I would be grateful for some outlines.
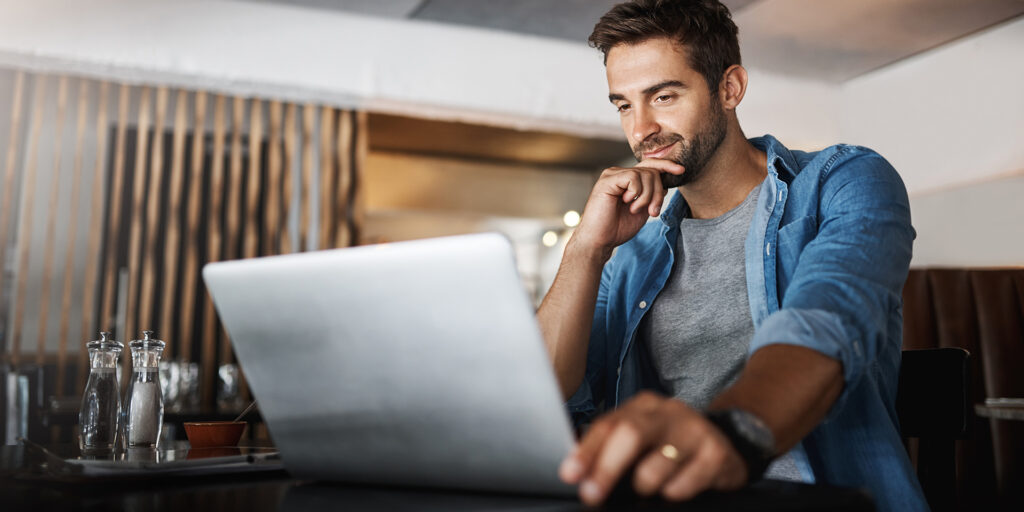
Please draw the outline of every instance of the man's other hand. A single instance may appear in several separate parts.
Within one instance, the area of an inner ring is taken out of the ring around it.
[[[747,470],[744,462],[723,434],[701,414],[680,401],[648,392],[642,392],[618,409],[596,420],[577,447],[561,464],[559,475],[566,483],[579,485],[580,498],[585,504],[594,505],[604,501],[617,481],[635,464],[632,484],[638,494],[648,496],[660,493],[665,499],[675,501],[687,500],[708,489],[731,490],[741,488],[747,480]]]
[[[669,160],[657,159],[647,159],[631,168],[612,167],[604,170],[594,187],[586,205],[579,227],[575,230],[574,239],[589,248],[610,254],[611,250],[635,236],[650,217],[659,215],[666,193],[661,178],[662,173],[681,175],[685,172],[684,167]]]

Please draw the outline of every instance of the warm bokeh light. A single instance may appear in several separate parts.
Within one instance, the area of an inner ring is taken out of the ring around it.
[[[579,224],[580,220],[580,214],[574,210],[570,210],[563,215],[563,221],[567,227],[575,227]]]
[[[548,247],[552,247],[556,245],[558,241],[558,234],[554,231],[546,231],[542,237],[542,242],[544,246]]]

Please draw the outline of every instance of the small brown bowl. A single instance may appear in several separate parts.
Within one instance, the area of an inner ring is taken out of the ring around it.
[[[192,448],[203,448],[233,446],[237,445],[247,424],[246,422],[217,421],[219,422],[184,422],[186,434]]]

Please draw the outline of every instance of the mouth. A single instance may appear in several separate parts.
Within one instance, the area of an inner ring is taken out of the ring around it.
[[[656,149],[652,151],[643,152],[642,154],[644,159],[657,158],[662,158],[669,154],[674,146],[679,142],[677,141]]]

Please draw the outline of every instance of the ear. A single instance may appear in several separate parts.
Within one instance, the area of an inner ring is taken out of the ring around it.
[[[732,65],[723,73],[723,77],[720,83],[719,91],[720,103],[725,110],[734,110],[740,103],[744,96],[747,85],[748,77],[746,69],[739,65]]]

